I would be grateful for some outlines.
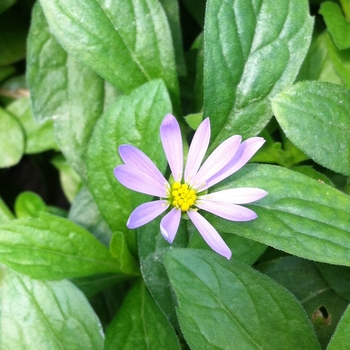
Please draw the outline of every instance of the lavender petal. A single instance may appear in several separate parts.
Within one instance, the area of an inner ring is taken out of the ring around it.
[[[265,141],[262,137],[253,137],[248,139],[241,143],[237,152],[227,165],[214,175],[206,181],[206,185],[200,189],[203,190],[207,189],[226,178],[231,175],[237,171],[247,163],[250,159],[261,147]]]
[[[163,236],[169,243],[172,243],[176,235],[179,225],[181,217],[181,210],[174,208],[162,218],[160,225],[160,229]]]
[[[147,202],[142,204],[135,209],[131,214],[128,220],[127,225],[128,229],[134,229],[144,225],[151,221],[161,214],[169,207],[169,203],[164,200],[156,200],[158,201]]]
[[[191,142],[188,154],[187,159],[184,175],[185,181],[186,183],[191,184],[191,180],[193,179],[197,172],[203,159],[208,147],[210,139],[211,131],[209,118],[206,118],[200,125],[196,131]]]
[[[132,190],[142,193],[163,198],[167,198],[166,188],[166,184],[160,182],[155,179],[149,175],[133,167],[124,164],[117,166],[114,170],[114,174],[118,181],[124,186]]]
[[[167,183],[165,178],[156,166],[150,159],[147,155],[137,148],[131,145],[121,145],[118,149],[121,157],[126,166],[128,165],[138,169],[152,177],[158,182],[163,184]]]
[[[232,254],[229,248],[214,227],[202,216],[195,210],[191,210],[187,212],[189,216],[194,225],[202,236],[206,242],[214,251],[230,260]]]
[[[269,193],[261,189],[257,188],[234,188],[232,189],[224,190],[204,195],[198,197],[198,200],[212,201],[229,203],[238,204],[244,204],[253,202],[258,200],[264,197]]]
[[[163,147],[166,156],[173,176],[176,181],[181,181],[183,169],[183,152],[181,131],[178,123],[175,117],[171,114],[167,114],[162,123],[160,129],[160,134]]]
[[[199,208],[214,214],[215,215],[231,221],[248,221],[257,218],[257,214],[255,212],[248,208],[234,204],[225,202],[204,201],[198,201],[197,199],[196,206]]]
[[[234,156],[238,149],[241,141],[241,136],[235,135],[225,141],[217,147],[207,159],[201,167],[198,172],[195,176],[192,182],[193,187],[198,190],[202,190],[205,185],[207,180],[223,169],[230,161]]]

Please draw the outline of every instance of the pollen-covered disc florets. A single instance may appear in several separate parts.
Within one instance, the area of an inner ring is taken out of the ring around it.
[[[188,186],[186,183],[182,184],[179,182],[174,182],[171,187],[169,196],[171,205],[184,212],[190,209],[194,204],[197,198],[196,191]]]

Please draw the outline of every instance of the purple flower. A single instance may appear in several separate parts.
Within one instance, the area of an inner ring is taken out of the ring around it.
[[[241,143],[241,136],[236,135],[229,138],[217,147],[201,165],[209,144],[210,136],[210,123],[208,118],[202,122],[195,133],[190,146],[184,171],[183,170],[183,155],[181,130],[178,123],[173,115],[167,114],[160,127],[160,134],[162,143],[170,168],[172,176],[168,182],[155,165],[143,152],[131,145],[121,145],[118,150],[124,164],[114,168],[114,173],[119,182],[129,189],[160,198],[157,200],[144,203],[137,207],[131,214],[126,225],[131,229],[137,228],[151,221],[169,208],[172,209],[161,219],[160,230],[165,239],[172,244],[177,232],[182,214],[186,213],[206,242],[213,250],[230,260],[231,251],[214,227],[197,211],[201,209],[231,221],[247,221],[257,218],[256,213],[249,209],[238,205],[255,201],[267,195],[266,191],[256,188],[235,188],[206,194],[206,190],[231,175],[245,165],[263,144],[265,140],[259,137],[252,137]]]

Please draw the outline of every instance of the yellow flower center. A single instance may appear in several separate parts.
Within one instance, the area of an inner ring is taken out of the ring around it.
[[[197,198],[195,190],[190,188],[187,184],[182,184],[179,182],[174,182],[171,187],[170,192],[170,203],[175,207],[179,209],[184,212],[186,211],[193,206]]]

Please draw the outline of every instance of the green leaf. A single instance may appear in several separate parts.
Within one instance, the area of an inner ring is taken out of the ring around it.
[[[349,330],[350,322],[350,307],[348,307],[339,323],[337,328],[327,348],[327,350],[347,350],[349,346],[350,338]]]
[[[295,166],[290,169],[297,172],[298,172],[316,180],[322,183],[322,182],[334,187],[334,185],[330,179],[329,179],[323,174],[317,171],[311,166],[305,166]]]
[[[38,217],[41,211],[47,211],[47,207],[45,203],[40,196],[33,192],[25,191],[20,194],[16,199],[14,207],[15,213],[18,218],[23,218]]]
[[[159,2],[154,0],[140,0],[136,2],[128,0],[110,2],[102,0],[95,1],[67,0],[40,0],[41,4],[52,32],[67,52],[94,70],[105,79],[110,82],[124,93],[129,93],[137,87],[148,81],[159,78],[163,79],[170,93],[175,109],[179,109],[179,96],[176,72],[174,53],[169,25],[163,9]]]
[[[304,311],[294,297],[283,288],[268,278],[246,265],[234,260],[229,261],[211,252],[198,251],[189,249],[178,249],[165,253],[165,264],[173,287],[178,299],[178,315],[181,328],[190,347],[196,349],[232,349],[233,344],[235,349],[280,349],[283,343],[283,349],[316,349],[320,348],[314,333]]]
[[[90,193],[86,187],[83,187],[79,192],[75,198],[69,210],[68,219],[74,222],[84,228],[90,232],[102,243],[108,246],[111,238],[112,237],[112,233],[106,223],[103,219],[99,210]]]
[[[232,222],[209,214],[205,215],[219,232],[229,232],[249,238],[297,256],[312,260],[334,264],[350,266],[349,256],[350,250],[350,197],[323,183],[316,181],[296,172],[280,167],[268,165],[247,165],[233,176],[215,187],[215,191],[231,188],[254,187],[266,190],[269,194],[261,200],[246,206],[258,213],[258,219],[247,222]]]
[[[14,349],[18,350],[41,349],[57,350],[62,349],[89,349],[94,350],[103,349],[103,335],[100,322],[84,295],[71,283],[67,281],[38,281],[6,269],[0,291],[1,308],[0,319],[0,349]]]
[[[289,290],[301,303],[313,324],[316,333],[323,348],[325,349],[334,331],[341,316],[348,305],[348,301],[336,293],[329,285],[322,275],[314,262],[291,256],[283,257],[257,265],[256,268]],[[327,266],[332,266],[330,265],[323,264]],[[340,266],[333,266],[336,268]]]
[[[18,163],[23,155],[24,149],[24,135],[20,124],[17,119],[5,111],[4,109],[0,108],[0,168],[9,167],[14,165]]]
[[[57,150],[58,148],[55,140],[53,126],[53,121],[49,120],[41,123],[40,124],[34,121],[33,117],[29,98],[22,98],[17,100],[16,100],[7,106],[6,110],[17,118],[24,130],[25,136],[25,153],[28,154],[39,153],[48,150],[53,149]]]
[[[117,314],[108,328],[106,333],[105,350],[118,349],[132,350],[136,349],[140,350],[157,349],[180,350],[180,346],[176,334],[168,321],[149,294],[142,280],[138,280],[131,289],[125,298],[121,307]]]
[[[42,213],[39,218],[22,219],[6,222],[0,226],[0,262],[10,268],[34,278],[51,280],[83,276],[101,273],[112,273],[119,274],[121,279],[125,279],[129,277],[122,269],[118,261],[111,256],[107,248],[99,242],[87,231],[66,219],[60,218],[46,213]]]
[[[12,6],[17,0],[2,0],[0,4],[0,13],[4,12],[6,10]]]
[[[5,202],[3,201],[1,197],[0,198],[0,223],[3,223],[10,220],[14,219],[14,215],[13,214],[7,206]]]
[[[79,177],[76,173],[67,162],[61,154],[55,156],[51,161],[52,163],[59,171],[60,180],[62,188],[69,202],[72,202],[81,188],[81,182]]]
[[[309,47],[312,31],[313,21],[309,14],[308,0],[285,0],[277,2],[272,0],[239,1],[208,0],[207,5],[204,38],[204,116],[216,121],[212,125],[213,148],[233,134],[239,134],[245,137],[255,135],[262,130],[272,115],[269,99],[279,92],[292,84]]]
[[[166,166],[166,160],[161,148],[159,133],[159,127],[165,115],[171,111],[171,104],[164,82],[157,80],[143,85],[128,96],[120,97],[100,118],[94,129],[92,137],[89,143],[86,157],[88,172],[88,179],[89,189],[97,204],[102,215],[113,232],[126,230],[126,221],[134,208],[151,197],[139,194],[124,187],[116,180],[113,170],[117,165],[122,163],[118,153],[118,147],[122,144],[131,144],[146,153],[163,173]],[[131,230],[126,236],[132,240]]]
[[[319,12],[322,16],[333,39],[337,47],[341,50],[345,49],[350,48],[350,22],[346,20],[339,5],[337,3],[329,1],[324,1],[321,5]]]
[[[321,82],[300,82],[289,89],[277,95],[272,101],[272,107],[276,118],[286,135],[295,145],[316,162],[332,170],[346,175],[350,175],[350,124],[348,116],[350,109],[350,91],[340,86],[333,84]],[[310,133],[310,130],[318,131]]]
[[[181,220],[179,228],[174,241],[171,245],[165,240],[160,231],[160,218],[158,218],[137,230],[138,246],[140,263],[142,275],[148,289],[158,305],[174,327],[178,328],[178,323],[175,311],[176,299],[173,291],[171,287],[169,279],[164,266],[164,255],[166,251],[175,247],[186,247],[188,240],[188,235],[185,221]]]

